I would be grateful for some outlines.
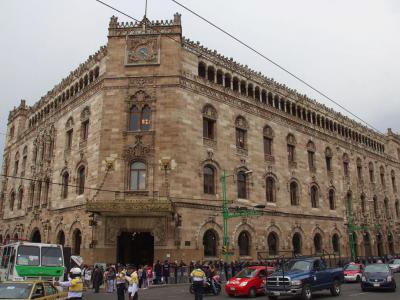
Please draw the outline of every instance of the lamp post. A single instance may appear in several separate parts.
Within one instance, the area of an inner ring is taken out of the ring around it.
[[[228,256],[232,254],[228,251],[229,249],[228,223],[229,218],[245,217],[262,215],[262,211],[250,210],[239,208],[233,212],[229,212],[228,205],[227,196],[227,192],[226,183],[227,177],[233,177],[235,174],[227,175],[225,169],[220,179],[222,186],[223,202],[222,206],[223,226],[223,245],[224,261],[227,262]],[[265,208],[265,205],[258,205],[254,207],[260,209]],[[246,174],[252,173],[252,171],[247,171]]]

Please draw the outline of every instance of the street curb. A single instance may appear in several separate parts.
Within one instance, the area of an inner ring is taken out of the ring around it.
[[[180,286],[186,286],[192,284],[190,283],[180,283],[176,284],[165,284],[155,285],[151,285],[147,288],[150,289],[165,288],[169,287]]]

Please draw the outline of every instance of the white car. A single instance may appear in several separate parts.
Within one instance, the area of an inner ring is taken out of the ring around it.
[[[400,272],[400,259],[392,259],[394,260],[390,260],[388,264],[390,268],[393,272]]]

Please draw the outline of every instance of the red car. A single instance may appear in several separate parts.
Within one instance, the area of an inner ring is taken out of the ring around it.
[[[347,282],[360,282],[362,277],[362,274],[364,267],[362,264],[354,263],[350,263],[344,267],[344,281]]]
[[[274,268],[270,267],[262,266],[251,266],[247,267],[241,271],[234,277],[229,280],[225,286],[225,290],[228,296],[232,297],[235,296],[245,296],[254,297],[258,294],[261,294],[265,292],[265,286],[268,275],[274,271]]]

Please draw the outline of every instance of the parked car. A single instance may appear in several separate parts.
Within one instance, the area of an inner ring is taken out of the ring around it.
[[[388,262],[390,269],[392,269],[393,272],[400,272],[400,259],[393,259]]]
[[[360,282],[361,280],[362,274],[364,267],[362,264],[354,263],[350,263],[344,267],[344,281],[347,282]]]
[[[380,264],[375,264],[367,265],[364,270],[362,277],[361,286],[362,291],[365,291],[373,289],[382,289],[389,290],[395,293],[396,289],[396,284],[395,279],[393,275],[393,271],[389,267],[387,264],[378,263]]]
[[[13,299],[28,300],[34,299],[39,300],[67,299],[67,293],[59,290],[53,285],[49,282],[43,281],[17,281],[15,282],[6,282],[0,283],[0,298],[9,300]]]
[[[267,276],[273,272],[275,268],[264,266],[249,266],[244,269],[235,276],[229,280],[225,286],[225,290],[228,296],[232,297],[235,296],[245,296],[254,297],[258,294],[261,294],[265,292],[265,285],[267,278]]]
[[[293,259],[284,264],[280,269],[267,278],[266,292],[270,300],[276,300],[280,296],[298,296],[305,300],[311,299],[313,291],[329,290],[333,296],[339,296],[341,292],[341,285],[344,277],[342,268],[327,268],[326,264],[319,258],[296,258],[298,259]]]

